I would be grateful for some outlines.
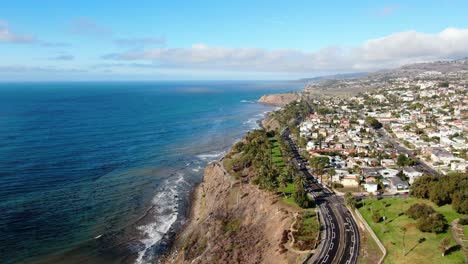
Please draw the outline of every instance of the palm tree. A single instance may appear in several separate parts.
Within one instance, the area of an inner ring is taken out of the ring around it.
[[[287,183],[287,175],[284,174],[286,173],[281,173],[278,178],[279,187],[282,189],[283,196],[286,196],[284,190],[285,187],[286,189]]]
[[[403,255],[406,256],[405,240],[405,234],[407,230],[406,227],[401,227],[400,230],[402,231],[403,235]]]
[[[347,205],[349,206],[353,209],[355,208],[356,202],[355,198],[351,192],[347,192],[345,195],[345,200]]]

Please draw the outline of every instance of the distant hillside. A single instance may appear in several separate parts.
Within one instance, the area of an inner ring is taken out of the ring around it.
[[[385,85],[400,78],[415,78],[435,81],[468,80],[468,58],[448,61],[436,61],[432,62],[408,64],[395,69],[383,70],[372,73],[364,73],[342,74],[306,79],[310,80],[304,90],[308,93],[318,95],[330,94],[348,96],[364,91]]]
[[[311,78],[305,78],[299,80],[301,81],[312,82],[316,82],[326,80],[334,80],[349,79],[363,77],[364,77],[370,74],[367,72],[360,72],[356,73],[352,73],[340,74],[331,75],[319,76]]]
[[[447,61],[438,61],[422,63],[417,63],[405,65],[395,69],[380,71],[368,75],[371,77],[409,77],[417,75],[426,72],[432,72],[430,71],[439,72],[443,74],[464,71],[468,71],[468,58],[464,58],[462,59],[453,60]]]

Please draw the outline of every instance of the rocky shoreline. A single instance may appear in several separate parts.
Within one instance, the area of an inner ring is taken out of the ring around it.
[[[279,201],[277,195],[260,190],[256,186],[236,180],[224,170],[222,159],[208,165],[205,169],[203,182],[196,187],[193,194],[193,199],[188,222],[177,236],[174,242],[172,249],[164,259],[162,263],[295,263],[304,256],[289,249],[284,237],[285,231],[290,228],[297,210]]]

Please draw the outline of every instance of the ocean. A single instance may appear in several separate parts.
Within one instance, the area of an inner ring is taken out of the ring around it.
[[[237,81],[193,81],[189,82],[99,82],[51,83],[0,83],[0,263],[151,263],[166,250],[174,234],[185,222],[193,187],[201,181],[204,166],[209,162],[220,158],[234,142],[242,138],[247,131],[258,128],[258,122],[272,107],[253,102],[263,94],[299,90],[305,84],[295,82]]]

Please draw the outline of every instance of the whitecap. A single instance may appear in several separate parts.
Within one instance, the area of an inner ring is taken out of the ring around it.
[[[215,158],[220,158],[221,156],[225,154],[225,152],[223,151],[218,151],[220,152],[215,152],[204,154],[202,154],[196,155],[196,157],[202,160],[207,160],[209,159],[213,161],[217,159]]]
[[[200,172],[202,168],[203,167],[199,166],[197,167],[192,169],[192,171],[196,172]]]
[[[152,201],[155,206],[154,210],[155,220],[153,222],[136,228],[143,234],[143,239],[139,240],[143,245],[143,249],[138,252],[138,256],[135,262],[138,264],[149,263],[154,256],[150,249],[166,236],[168,232],[172,229],[172,225],[178,220],[179,208],[178,200],[179,195],[176,189],[176,183],[177,185],[181,182],[185,182],[184,175],[181,173],[176,173],[178,177],[176,178],[168,179],[164,185],[169,187],[167,187],[156,194]]]

